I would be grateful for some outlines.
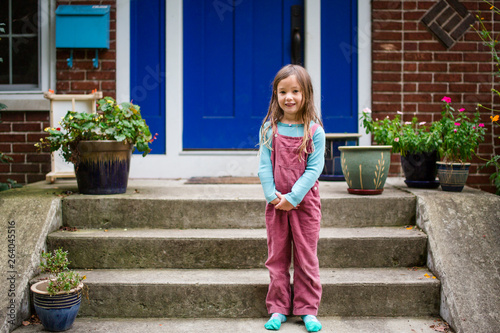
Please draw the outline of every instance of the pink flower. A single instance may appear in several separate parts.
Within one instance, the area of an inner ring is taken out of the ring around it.
[[[484,127],[485,126],[484,123],[479,123],[478,126],[480,127]]]
[[[421,122],[419,122],[420,127],[421,126],[425,124],[427,122],[423,121]]]
[[[399,142],[399,137],[398,137],[394,139],[395,142]]]
[[[476,128],[476,126],[473,126],[474,131]]]
[[[397,114],[402,115],[403,115],[403,112],[399,111],[397,111]]]
[[[457,133],[457,129],[454,129],[454,132]]]
[[[466,111],[464,110],[466,109],[462,108],[457,111],[461,112]]]
[[[458,122],[455,122],[454,124],[455,126],[459,126],[462,125]]]
[[[451,103],[451,98],[449,97],[444,96],[442,100],[440,100],[447,103]]]

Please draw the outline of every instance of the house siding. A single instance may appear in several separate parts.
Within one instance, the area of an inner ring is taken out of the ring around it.
[[[483,46],[475,32],[471,28],[451,48],[446,49],[420,21],[425,14],[437,1],[384,1],[372,0],[372,108],[374,117],[381,118],[388,116],[393,117],[398,110],[404,113],[403,120],[409,120],[416,115],[422,121],[434,121],[440,118],[442,99],[445,95],[451,97],[453,104],[474,111],[477,103],[490,107],[498,104],[499,99],[490,92],[499,80],[492,75],[495,67],[487,48]],[[31,146],[44,135],[43,128],[48,126],[49,112],[29,111],[2,111],[0,117],[0,150],[13,158],[14,162],[10,164],[0,164],[0,182],[10,178],[22,183],[29,183],[43,179],[50,168],[50,154],[37,154]],[[96,1],[70,0],[57,1],[57,5],[66,4],[98,4],[111,5],[110,50],[99,50],[99,69],[92,68],[93,50],[74,51],[74,68],[68,68],[66,62],[69,55],[69,50],[57,50],[57,83],[55,89],[58,94],[89,93],[94,89],[102,90],[104,95],[116,97],[116,1]],[[494,189],[489,180],[489,175],[496,170],[481,167],[486,163],[481,159],[490,159],[493,152],[500,155],[500,128],[492,128],[490,118],[492,111],[481,110],[481,116],[488,130],[484,143],[480,144],[478,156],[472,162],[468,184],[493,193]],[[482,0],[462,2],[473,15],[480,11],[488,27],[500,32],[500,24],[492,26],[493,14]],[[401,176],[400,157],[393,153],[389,176]]]

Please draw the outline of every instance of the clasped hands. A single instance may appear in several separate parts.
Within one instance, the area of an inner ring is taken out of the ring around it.
[[[285,197],[285,196],[278,192],[276,192],[277,198],[270,202],[271,205],[272,203],[275,207],[275,209],[287,211],[289,211],[293,209],[296,209],[300,206],[294,207]]]

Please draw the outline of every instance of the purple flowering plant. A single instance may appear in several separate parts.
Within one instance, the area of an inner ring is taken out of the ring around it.
[[[444,96],[442,100],[443,104],[442,117],[439,122],[435,122],[436,126],[435,130],[441,134],[439,152],[445,162],[464,163],[471,160],[477,149],[479,143],[484,141],[484,137],[486,130],[484,123],[480,123],[480,115],[477,109],[471,119],[463,107],[457,111],[452,107],[450,97]]]

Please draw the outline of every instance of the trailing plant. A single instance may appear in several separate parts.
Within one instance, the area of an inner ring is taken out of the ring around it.
[[[49,273],[49,279],[47,291],[51,296],[61,292],[69,293],[73,289],[79,286],[86,277],[87,276],[82,276],[78,273],[68,269],[69,261],[67,257],[68,253],[60,248],[51,252],[43,252],[41,258],[40,267],[43,273]]]

